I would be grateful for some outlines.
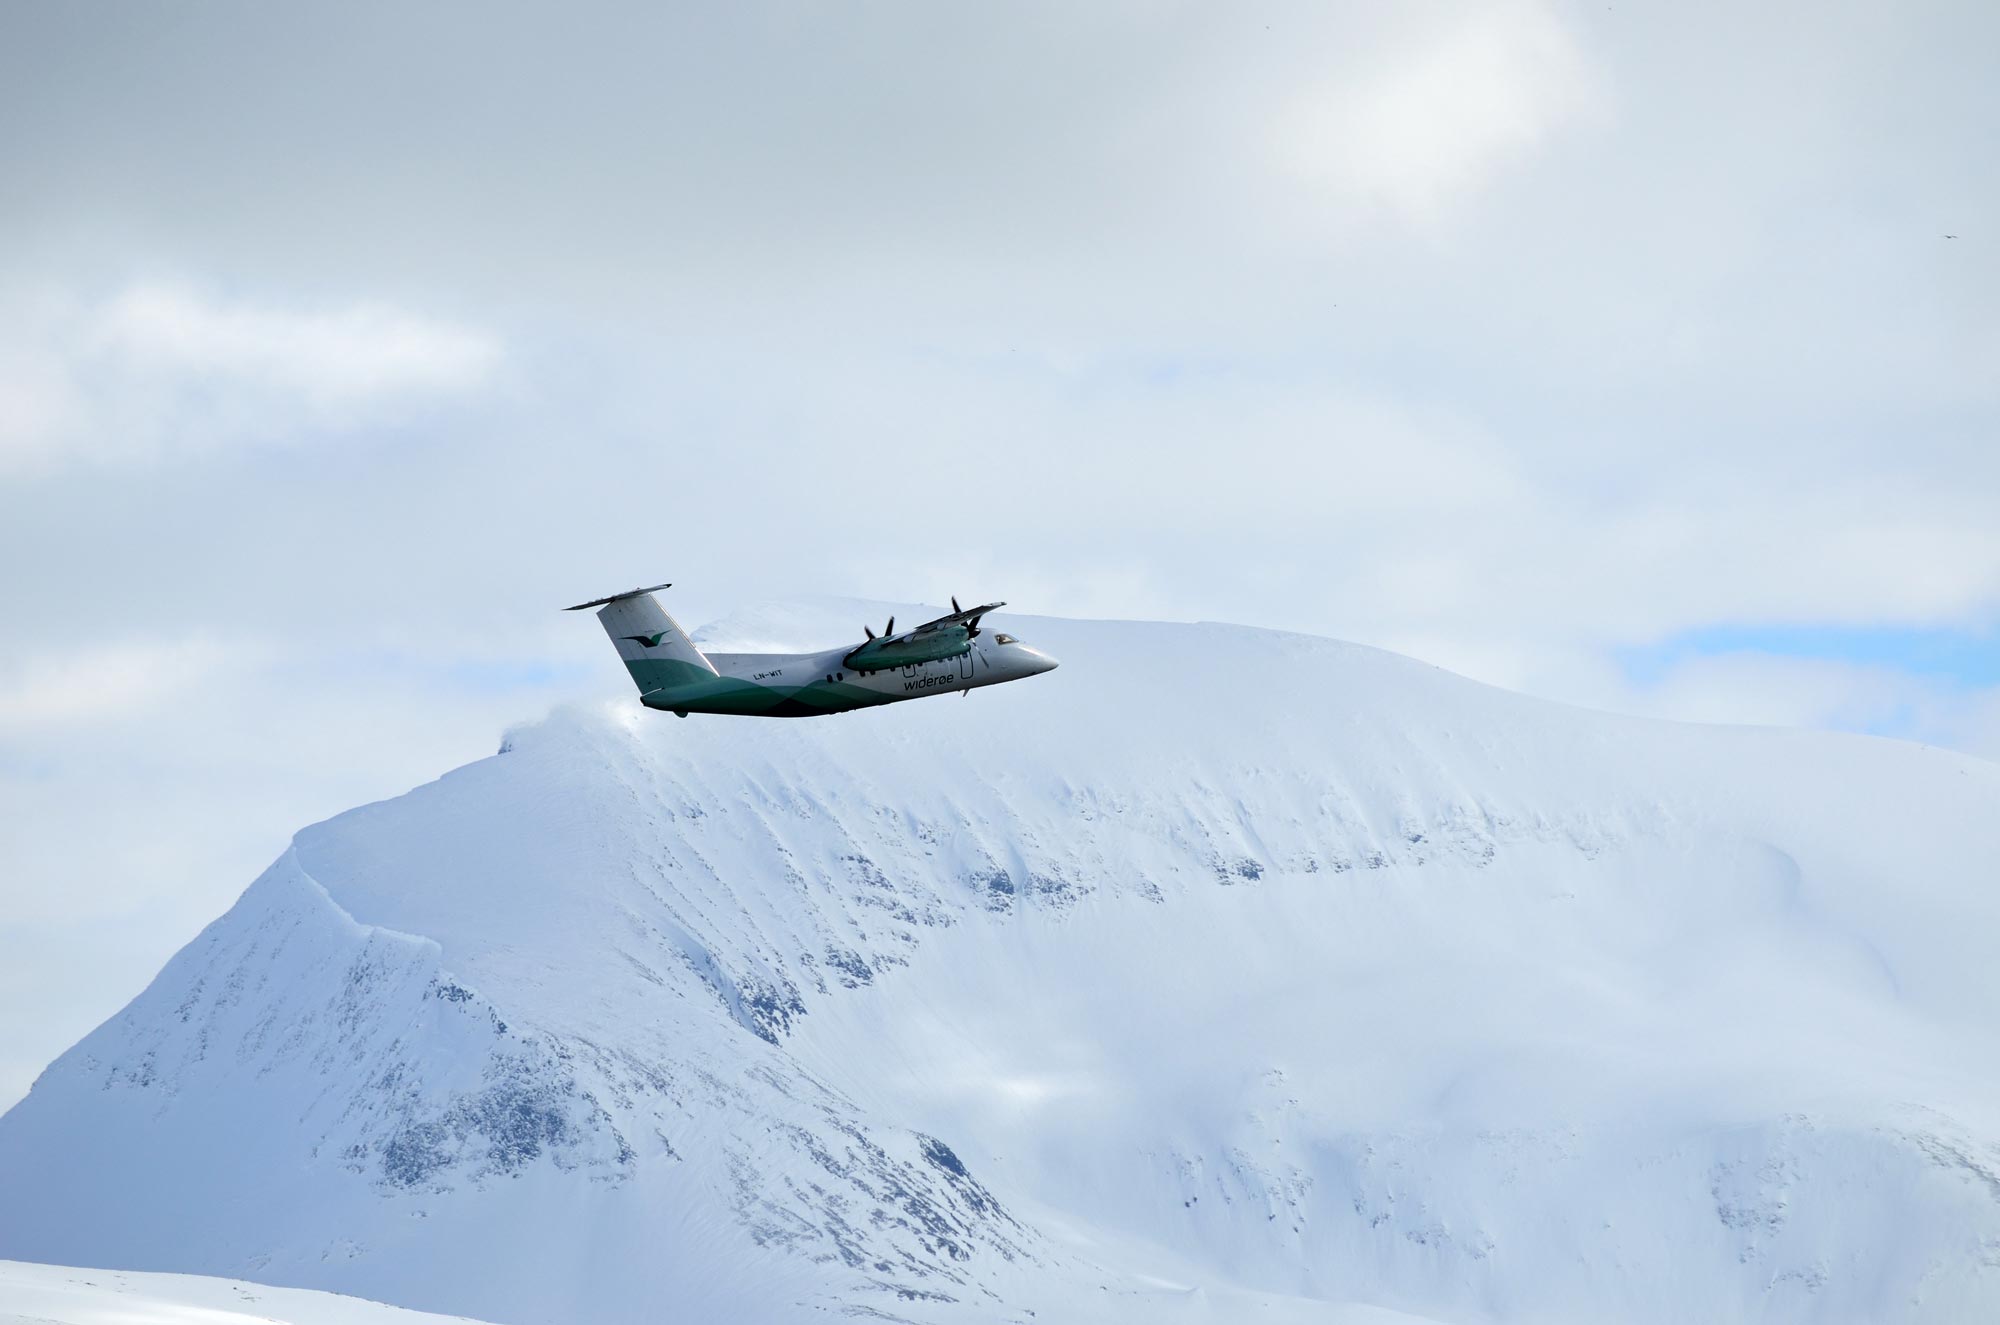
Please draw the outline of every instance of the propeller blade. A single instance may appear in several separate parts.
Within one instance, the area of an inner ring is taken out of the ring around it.
[[[956,597],[952,596],[950,600],[953,608],[953,615],[960,614],[962,610]]]
[[[892,614],[888,619],[884,632],[885,636],[894,636],[894,618]]]
[[[868,640],[875,640],[875,633],[870,626],[864,624],[864,632]]]

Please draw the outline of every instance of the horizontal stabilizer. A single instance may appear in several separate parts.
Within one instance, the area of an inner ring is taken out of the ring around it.
[[[567,607],[562,610],[573,611],[602,606],[621,600],[671,587],[670,582],[651,586],[642,587]]]

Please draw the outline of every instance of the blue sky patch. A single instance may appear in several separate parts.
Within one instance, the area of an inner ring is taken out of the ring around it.
[[[1680,664],[1692,659],[1746,653],[1887,668],[1970,687],[2000,685],[2000,630],[1985,631],[1833,625],[1717,625],[1683,632],[1651,645],[1618,649],[1618,662],[1635,684],[1654,685]]]

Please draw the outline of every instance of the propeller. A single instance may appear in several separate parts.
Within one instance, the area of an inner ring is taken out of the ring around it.
[[[864,632],[867,639],[871,641],[876,638],[875,633],[871,627],[864,623]]]
[[[894,636],[894,625],[895,619],[892,614],[888,619],[884,632],[885,636]]]

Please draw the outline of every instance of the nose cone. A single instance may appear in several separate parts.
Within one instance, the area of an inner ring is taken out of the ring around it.
[[[1027,657],[1029,675],[1035,675],[1055,670],[1059,665],[1059,661],[1042,650],[1030,648],[1022,650]]]

